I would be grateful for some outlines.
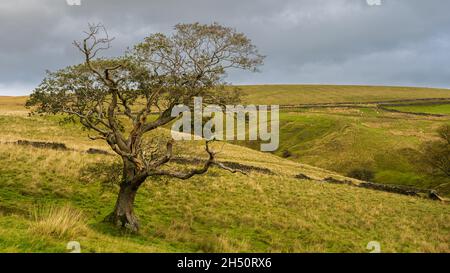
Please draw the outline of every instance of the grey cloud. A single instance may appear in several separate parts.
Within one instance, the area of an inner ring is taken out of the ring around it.
[[[29,92],[30,87],[37,85],[47,69],[53,70],[81,61],[81,57],[70,43],[80,37],[88,22],[103,22],[116,39],[109,54],[116,55],[153,32],[169,32],[176,23],[197,21],[208,23],[215,21],[233,27],[247,34],[267,57],[261,73],[255,74],[237,71],[230,73],[228,80],[234,83],[313,83],[407,85],[450,87],[449,69],[447,64],[450,59],[450,18],[447,12],[450,8],[450,0],[384,0],[382,6],[371,7],[363,0],[252,0],[248,1],[194,0],[156,0],[152,1],[136,0],[125,1],[113,0],[82,0],[82,6],[68,6],[65,0],[1,0],[0,5],[0,94],[16,94]]]

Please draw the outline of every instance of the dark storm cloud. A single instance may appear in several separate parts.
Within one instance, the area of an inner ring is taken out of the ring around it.
[[[368,6],[365,0],[239,0],[157,0],[152,1],[136,0],[123,1],[115,0],[82,0],[82,6],[68,6],[65,0],[1,0],[0,5],[0,94],[16,94],[29,92],[40,81],[46,69],[54,70],[81,61],[81,57],[71,44],[74,39],[79,39],[88,22],[103,22],[116,39],[109,54],[116,55],[153,32],[169,32],[176,23],[197,21],[205,23],[217,22],[234,27],[247,34],[267,57],[261,73],[255,74],[239,72],[230,73],[229,81],[236,83],[310,83],[418,85],[450,87],[450,17],[447,12],[450,8],[450,0],[383,0],[381,6]]]

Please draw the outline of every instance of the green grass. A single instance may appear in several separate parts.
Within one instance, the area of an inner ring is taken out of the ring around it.
[[[450,104],[437,104],[435,105],[416,105],[400,106],[396,106],[388,107],[388,108],[396,110],[403,112],[420,113],[430,114],[449,115],[450,113]]]
[[[450,89],[440,89],[408,87],[361,86],[311,85],[248,85],[246,86],[239,86],[243,95],[243,99],[246,104],[270,104],[291,105],[321,103],[364,102],[373,102],[397,100],[414,99],[441,98],[450,98]]]
[[[112,209],[117,187],[102,187],[97,179],[81,182],[76,174],[80,167],[109,159],[76,153],[48,152],[35,149],[16,148],[1,144],[2,153],[7,159],[3,159],[0,190],[2,213],[0,217],[0,251],[5,252],[64,252],[68,241],[75,240],[81,242],[82,252],[179,252],[183,251],[194,252],[365,252],[367,243],[374,240],[381,241],[383,252],[448,251],[449,225],[448,205],[426,200],[355,188],[293,179],[291,175],[302,167],[278,160],[279,169],[276,176],[253,174],[248,177],[241,175],[233,175],[217,170],[185,182],[171,180],[151,181],[139,192],[136,203],[136,211],[141,221],[142,229],[139,235],[122,234],[100,221]],[[35,220],[21,211],[32,212],[36,206],[71,207],[85,214],[87,230],[64,237],[34,231]],[[26,175],[10,175],[28,167]],[[241,158],[248,159],[248,151],[240,149]],[[62,162],[70,171],[60,170],[61,166],[52,161]],[[47,158],[39,156],[46,153]],[[273,164],[265,163],[270,168]]]
[[[447,120],[442,118],[414,117],[403,114],[377,112],[373,109],[317,109],[281,113],[281,150],[290,148],[295,154],[290,160],[238,146],[218,143],[213,149],[222,150],[218,159],[271,169],[274,175],[253,172],[246,176],[216,169],[187,181],[162,179],[149,181],[139,191],[136,202],[136,213],[140,219],[142,228],[139,235],[123,233],[101,221],[112,209],[118,189],[117,185],[105,184],[109,177],[101,171],[120,159],[113,156],[84,154],[88,148],[108,149],[101,141],[88,141],[86,132],[78,125],[60,124],[61,117],[28,117],[25,110],[4,103],[0,111],[0,252],[67,252],[66,246],[69,241],[79,241],[83,252],[365,252],[369,241],[379,241],[383,252],[450,252],[450,216],[447,204],[423,199],[341,185],[335,185],[319,182],[325,178],[348,179],[338,174],[356,166],[367,165],[377,171],[376,180],[387,183],[419,184],[426,188],[437,182],[422,175],[410,159],[421,142],[435,138],[433,131]],[[72,151],[57,151],[18,146],[8,143],[19,139],[64,142]],[[61,222],[57,216],[66,212],[83,215],[72,224],[77,227],[63,232],[55,231],[51,224]],[[184,156],[203,156],[197,144],[176,143],[175,151],[184,150]],[[71,208],[34,218],[34,212],[40,208],[47,212],[55,208]],[[314,179],[310,181],[294,179],[300,172]],[[337,171],[330,171],[303,164],[304,162]]]
[[[312,123],[307,123],[309,127],[300,128],[290,125],[283,125],[281,133],[283,139],[289,136],[284,136],[284,130],[291,130],[319,132],[324,132],[324,123],[330,123],[334,126],[327,126],[327,131],[311,139],[306,139],[296,135],[281,143],[286,143],[284,149],[293,150],[298,156],[298,160],[305,163],[336,171],[345,175],[354,169],[362,168],[372,170],[375,174],[374,182],[389,184],[403,185],[421,188],[432,189],[450,181],[447,177],[431,175],[426,169],[420,157],[421,146],[424,142],[436,139],[436,129],[440,126],[449,122],[446,120],[420,119],[404,117],[397,117],[388,113],[365,112],[354,116],[333,115],[329,113],[323,114],[310,114],[319,121]],[[450,195],[450,185],[439,189],[442,195]]]
[[[450,89],[440,89],[405,87],[306,85],[254,85],[240,87],[244,103],[289,105],[335,103],[359,103],[367,108],[339,108],[331,106],[327,108],[309,108],[282,112],[280,116],[280,149],[275,153],[280,156],[288,150],[292,155],[290,159],[296,161],[335,171],[345,175],[354,169],[364,168],[375,172],[375,182],[390,184],[397,184],[429,189],[439,187],[441,194],[450,195],[450,179],[442,176],[431,175],[419,158],[422,143],[437,139],[435,131],[439,126],[450,123],[449,117],[435,118],[388,112],[366,102],[408,101],[422,99],[450,98]],[[406,112],[437,114],[450,114],[450,104],[434,104],[424,105],[422,100],[419,105],[393,106],[389,108]],[[260,144],[240,142],[239,144],[258,149]],[[445,184],[444,188],[439,186]]]
[[[282,156],[287,150],[291,155],[290,160],[308,164],[337,172],[344,175],[355,169],[368,169],[375,173],[374,181],[379,183],[404,185],[426,189],[433,189],[438,188],[440,193],[444,195],[450,195],[450,181],[448,177],[432,175],[420,158],[421,147],[425,142],[437,139],[436,130],[442,125],[450,123],[447,118],[422,117],[386,112],[374,109],[312,109],[293,112],[280,112],[280,147],[275,154]],[[241,142],[241,144],[255,149],[259,149],[259,143]],[[438,186],[448,183],[443,187]]]

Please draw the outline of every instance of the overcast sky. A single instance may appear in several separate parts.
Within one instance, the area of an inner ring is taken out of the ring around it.
[[[69,6],[65,0],[0,0],[0,95],[20,95],[30,93],[42,78],[46,70],[54,70],[83,61],[80,54],[72,45],[72,40],[80,38],[88,22],[104,24],[116,39],[109,54],[120,55],[124,50],[154,32],[170,32],[174,24],[196,22],[207,23],[216,22],[233,27],[249,36],[267,58],[261,72],[256,74],[239,72],[230,73],[228,81],[237,84],[295,83],[396,85],[442,87],[450,87],[450,0],[382,0],[381,6],[371,6],[366,3],[373,0],[127,0],[81,0],[81,6]]]

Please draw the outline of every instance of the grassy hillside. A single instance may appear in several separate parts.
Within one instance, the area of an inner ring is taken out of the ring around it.
[[[80,242],[82,252],[211,252],[367,252],[366,246],[369,241],[379,241],[383,252],[450,252],[450,217],[448,205],[439,202],[341,185],[328,184],[321,181],[325,178],[346,179],[338,174],[234,145],[217,143],[214,149],[222,151],[218,160],[229,161],[270,170],[272,172],[251,171],[248,176],[215,169],[206,174],[187,181],[167,180],[149,181],[138,193],[136,211],[143,228],[139,235],[123,234],[100,221],[112,209],[118,185],[108,183],[107,170],[117,162],[116,156],[86,154],[86,149],[93,148],[106,149],[102,142],[90,142],[79,126],[59,124],[59,117],[27,117],[26,111],[13,113],[4,106],[0,112],[0,252],[65,252],[67,242],[74,240]],[[20,139],[65,143],[70,150],[50,150],[10,144]],[[202,157],[200,144],[177,143],[176,150],[184,150],[184,157]],[[299,173],[309,176],[312,180],[295,179]],[[329,125],[323,124],[323,131]]]
[[[275,153],[279,155],[288,154],[292,160],[335,171],[345,175],[356,169],[365,169],[374,173],[374,181],[379,183],[407,185],[422,188],[437,189],[441,194],[450,195],[450,178],[432,174],[420,159],[420,153],[423,143],[437,139],[436,131],[440,126],[450,123],[449,104],[438,104],[431,100],[428,105],[423,101],[416,105],[410,105],[417,99],[449,98],[450,90],[440,89],[352,86],[301,86],[242,86],[242,92],[247,103],[291,105],[329,103],[328,107],[312,107],[283,110],[280,116],[280,149]],[[411,113],[397,113],[384,110],[375,103],[367,104],[367,102],[386,102],[394,100],[398,103],[405,101],[409,105],[397,106],[382,105],[388,109]],[[243,143],[247,146],[259,149],[258,143]],[[439,117],[420,115],[414,113],[437,114],[445,116]],[[343,102],[355,103],[346,107],[338,104]]]
[[[450,104],[434,104],[430,105],[415,105],[399,106],[395,106],[389,107],[387,108],[397,110],[402,112],[419,113],[431,114],[444,115],[450,115]]]
[[[270,104],[291,105],[306,104],[329,103],[358,102],[371,102],[413,99],[442,98],[450,98],[450,90],[446,89],[419,88],[413,87],[394,87],[372,86],[347,86],[325,85],[249,85],[247,86],[239,86],[244,102],[248,104]]]
[[[27,113],[27,111],[24,107],[25,104],[28,97],[24,96],[19,97],[1,96],[0,97],[0,114],[3,115],[22,115]]]
[[[335,109],[325,110],[318,111],[288,112],[281,114],[281,126],[280,130],[281,144],[277,154],[281,155],[287,151],[292,154],[289,159],[336,171],[344,175],[356,169],[366,169],[375,173],[374,181],[380,183],[408,185],[423,188],[435,188],[447,182],[447,186],[440,187],[441,194],[450,194],[449,178],[430,175],[424,163],[420,159],[420,153],[422,144],[437,138],[435,131],[443,124],[450,123],[447,118],[418,117],[401,114],[381,112],[371,109]]]

